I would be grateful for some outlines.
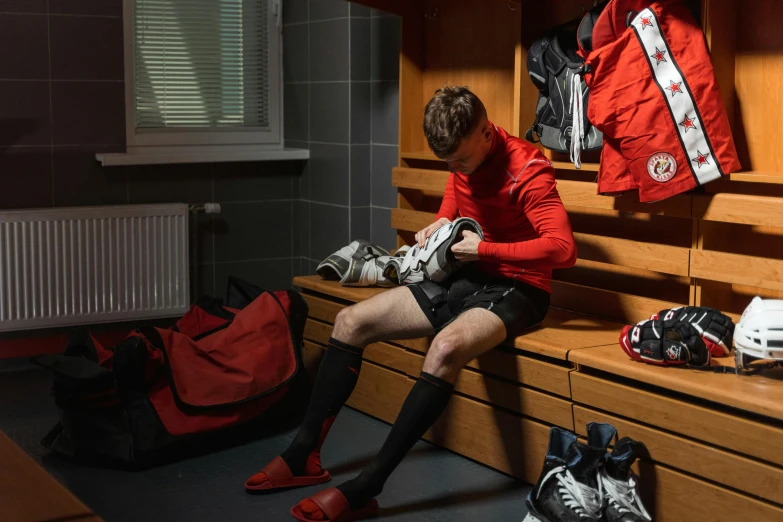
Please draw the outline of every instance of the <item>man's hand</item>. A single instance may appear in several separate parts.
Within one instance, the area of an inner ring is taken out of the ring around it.
[[[476,261],[479,260],[478,249],[481,239],[479,235],[469,230],[463,230],[462,235],[463,239],[451,246],[451,249],[457,260],[464,262]]]
[[[416,233],[415,238],[420,248],[423,248],[424,244],[429,237],[439,228],[444,225],[451,222],[446,218],[441,218],[435,222],[424,229]]]

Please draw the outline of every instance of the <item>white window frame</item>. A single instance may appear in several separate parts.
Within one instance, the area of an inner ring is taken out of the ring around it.
[[[135,73],[134,69],[135,35],[134,17],[136,0],[123,0],[126,134],[126,154],[98,154],[96,158],[106,165],[115,165],[196,162],[292,159],[307,159],[309,154],[307,150],[284,149],[283,135],[282,12],[281,0],[269,0],[268,7],[270,57],[269,84],[270,107],[269,114],[269,130],[254,128],[231,130],[214,128],[196,129],[136,129],[135,107]]]

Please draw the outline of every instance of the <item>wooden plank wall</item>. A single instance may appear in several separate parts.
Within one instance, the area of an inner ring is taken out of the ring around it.
[[[702,304],[718,307],[737,317],[753,296],[783,297],[780,260],[783,256],[783,219],[779,218],[783,191],[783,165],[775,152],[780,137],[783,106],[777,102],[775,89],[767,89],[780,74],[783,39],[772,19],[782,9],[777,1],[765,0],[742,6],[735,0],[689,1],[692,12],[701,19],[744,169],[728,179],[706,185],[705,189],[652,204],[640,204],[633,193],[614,198],[596,195],[594,184],[599,158],[587,156],[579,172],[563,156],[544,151],[555,165],[559,192],[569,212],[581,255],[575,269],[555,271],[555,305],[623,322],[637,321],[659,309],[678,304]],[[392,226],[398,230],[398,244],[412,244],[414,232],[429,224],[438,208],[446,176],[445,165],[428,150],[420,123],[423,107],[437,87],[448,84],[467,84],[484,100],[493,121],[521,135],[533,121],[537,92],[526,75],[526,48],[548,28],[579,16],[594,3],[589,0],[571,0],[558,3],[489,1],[480,15],[474,2],[426,0],[419,11],[405,18],[401,75],[399,167],[391,176],[399,191],[398,206],[392,213]],[[494,27],[492,39],[480,38],[474,28],[481,24]],[[454,42],[450,35],[464,27],[463,37]]]

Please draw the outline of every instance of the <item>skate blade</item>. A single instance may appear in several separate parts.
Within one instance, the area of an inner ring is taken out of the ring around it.
[[[528,513],[527,515],[522,522],[546,522],[543,520],[538,518],[531,513]]]

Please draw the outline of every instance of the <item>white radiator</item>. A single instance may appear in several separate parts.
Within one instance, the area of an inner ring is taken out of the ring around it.
[[[6,331],[166,317],[184,313],[190,305],[188,231],[188,207],[184,204],[168,204],[47,209],[0,212],[0,331]]]

